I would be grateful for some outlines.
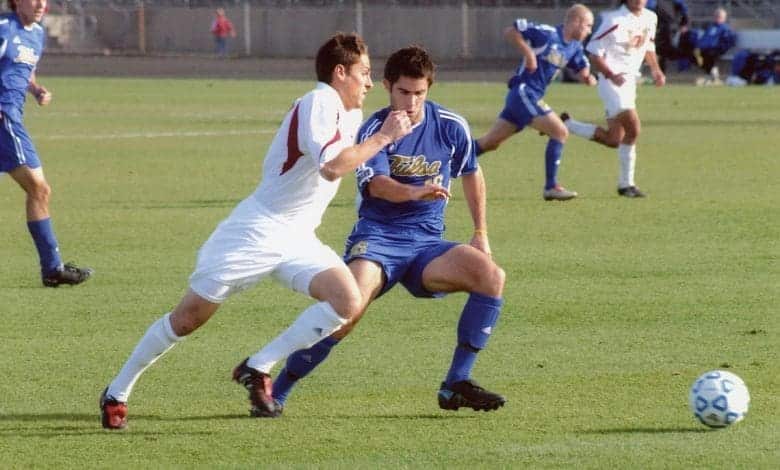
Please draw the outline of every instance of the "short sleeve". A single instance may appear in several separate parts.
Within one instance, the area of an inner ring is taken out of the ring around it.
[[[446,129],[445,135],[452,150],[451,167],[451,177],[456,178],[462,175],[470,174],[476,171],[478,167],[477,159],[469,126],[467,121],[461,116],[446,110],[442,109],[440,114]]]
[[[367,186],[374,177],[381,175],[389,176],[390,172],[388,155],[386,146],[375,155],[356,169],[356,178],[359,192],[363,194]],[[377,117],[372,117],[362,126],[358,132],[358,143],[362,143],[380,130],[384,121]]]
[[[342,135],[339,124],[341,119],[346,119],[345,112],[338,102],[338,95],[331,96],[324,93],[312,93],[307,99],[301,100],[298,106],[297,115],[294,114],[293,119],[298,119],[298,134],[299,144],[304,153],[309,155],[318,166],[334,158],[346,147],[351,145],[348,136]]]
[[[611,16],[602,15],[601,18],[600,25],[597,30],[593,34],[591,39],[587,46],[586,51],[597,56],[604,56],[610,36],[618,27]]]

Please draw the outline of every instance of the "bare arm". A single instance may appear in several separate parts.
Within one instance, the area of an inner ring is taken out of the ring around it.
[[[578,72],[578,77],[581,82],[588,86],[596,86],[597,82],[596,78],[592,75],[589,67],[586,67]]]
[[[600,56],[591,53],[589,57],[591,62],[595,67],[597,71],[601,73],[607,79],[613,82],[616,86],[621,86],[625,81],[624,73],[620,73],[616,74],[608,67],[604,58]]]
[[[411,124],[405,111],[393,111],[388,115],[379,131],[361,143],[344,149],[334,158],[323,164],[320,168],[320,173],[323,178],[329,181],[333,181],[354,170],[363,163],[371,158],[384,147],[408,134],[411,130]]]
[[[474,234],[469,244],[489,255],[491,254],[490,246],[487,235],[486,208],[486,186],[484,176],[480,167],[478,167],[476,172],[467,175],[461,176],[464,196],[468,204],[474,226]]]
[[[38,84],[37,85],[35,71],[31,75],[29,85],[28,83],[27,91],[33,95],[36,99],[37,103],[41,106],[49,104],[52,98],[52,94],[44,87]]]
[[[420,186],[401,183],[391,177],[384,175],[380,175],[373,178],[368,184],[368,192],[372,197],[379,198],[395,203],[400,203],[409,201],[420,200],[447,199],[450,195],[449,191],[441,185],[435,184],[428,184]]]
[[[532,73],[536,70],[537,66],[536,56],[531,48],[525,40],[520,32],[519,32],[513,27],[507,27],[504,31],[504,35],[505,39],[519,51],[525,60],[525,68]]]
[[[655,52],[651,51],[647,51],[645,55],[645,61],[649,67],[654,81],[655,85],[659,87],[665,85],[665,75],[661,69],[658,62],[657,57]]]

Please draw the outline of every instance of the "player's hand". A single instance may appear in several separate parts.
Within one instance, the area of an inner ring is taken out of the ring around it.
[[[412,196],[412,200],[419,200],[430,201],[440,199],[449,199],[450,194],[446,187],[436,184],[426,184],[422,186],[414,186],[414,190]]]
[[[390,111],[384,122],[379,132],[385,135],[393,142],[397,141],[411,132],[411,122],[406,112],[402,110]]]
[[[652,76],[655,86],[660,87],[664,86],[666,82],[666,78],[665,75],[662,70],[659,69],[652,72]]]
[[[39,86],[34,95],[38,104],[42,106],[48,105],[52,99],[52,95],[44,86]]]
[[[619,87],[623,85],[626,82],[625,73],[617,73],[619,74],[614,74],[610,77],[608,79],[612,81],[615,85]]]
[[[476,231],[472,237],[470,245],[486,254],[492,258],[492,253],[486,232]]]
[[[588,76],[584,78],[583,83],[588,86],[594,86],[598,84],[597,78],[592,75],[588,75]]]

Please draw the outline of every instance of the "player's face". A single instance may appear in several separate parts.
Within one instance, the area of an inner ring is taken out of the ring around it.
[[[47,6],[47,0],[16,0],[16,12],[20,19],[24,25],[29,25],[35,22],[41,21]]]
[[[428,78],[412,78],[405,76],[401,76],[395,83],[391,84],[385,79],[383,83],[390,94],[390,105],[392,110],[405,110],[412,124],[420,122],[423,118],[424,105],[429,88]]]
[[[341,97],[346,110],[350,110],[362,108],[365,97],[372,86],[370,62],[369,57],[365,54],[361,56],[359,61],[351,66],[346,70],[340,65],[334,73],[335,79],[333,85]]]
[[[626,0],[626,5],[629,10],[634,13],[638,13],[642,11],[646,6],[647,0]]]
[[[579,17],[579,21],[575,30],[573,38],[578,41],[582,41],[590,34],[591,34],[594,21],[592,14],[587,14]]]

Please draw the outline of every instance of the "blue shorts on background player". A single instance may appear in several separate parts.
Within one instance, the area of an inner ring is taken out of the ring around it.
[[[517,19],[512,26],[505,29],[505,38],[522,54],[522,62],[509,82],[504,107],[489,132],[475,141],[477,155],[497,149],[504,141],[528,125],[549,138],[545,152],[545,183],[542,195],[545,200],[568,200],[577,196],[576,192],[568,190],[558,183],[557,175],[565,143],[568,137],[568,131],[562,120],[543,100],[546,88],[562,69],[568,68],[578,76],[579,80],[588,85],[595,85],[595,78],[590,75],[590,66],[581,42],[590,34],[594,20],[593,14],[587,7],[578,4],[568,8],[563,25],[555,27],[535,24],[523,19]]]
[[[360,194],[359,219],[347,241],[345,259],[358,284],[365,304],[360,315],[334,334],[310,348],[291,354],[274,384],[273,396],[282,408],[296,382],[307,375],[328,356],[331,350],[354,326],[371,302],[400,282],[415,298],[441,297],[451,292],[468,292],[469,296],[463,308],[457,328],[457,342],[451,364],[438,393],[438,403],[441,409],[454,410],[463,407],[479,410],[495,410],[505,403],[504,396],[483,389],[470,376],[479,351],[486,346],[501,311],[505,273],[491,258],[486,226],[484,177],[477,163],[467,122],[464,118],[426,99],[429,88],[433,82],[434,66],[426,51],[418,46],[411,46],[392,53],[385,66],[384,84],[390,95],[391,106],[375,113],[361,126],[359,141],[372,137],[391,111],[405,110],[413,124],[412,133],[384,148],[356,171]],[[460,178],[475,228],[470,244],[464,244],[443,240],[445,211],[451,178]]]
[[[71,264],[63,264],[60,257],[58,243],[53,230],[49,212],[49,198],[51,190],[44,176],[36,150],[23,124],[23,111],[27,92],[32,93],[39,105],[47,105],[52,97],[46,88],[36,83],[35,69],[44,48],[45,32],[39,23],[46,9],[47,0],[11,0],[8,7],[13,11],[0,15],[0,125],[0,172],[7,172],[21,187],[26,193],[26,209],[27,225],[39,255],[43,286],[54,287],[64,284],[79,284],[91,276],[92,270],[77,267]]]

